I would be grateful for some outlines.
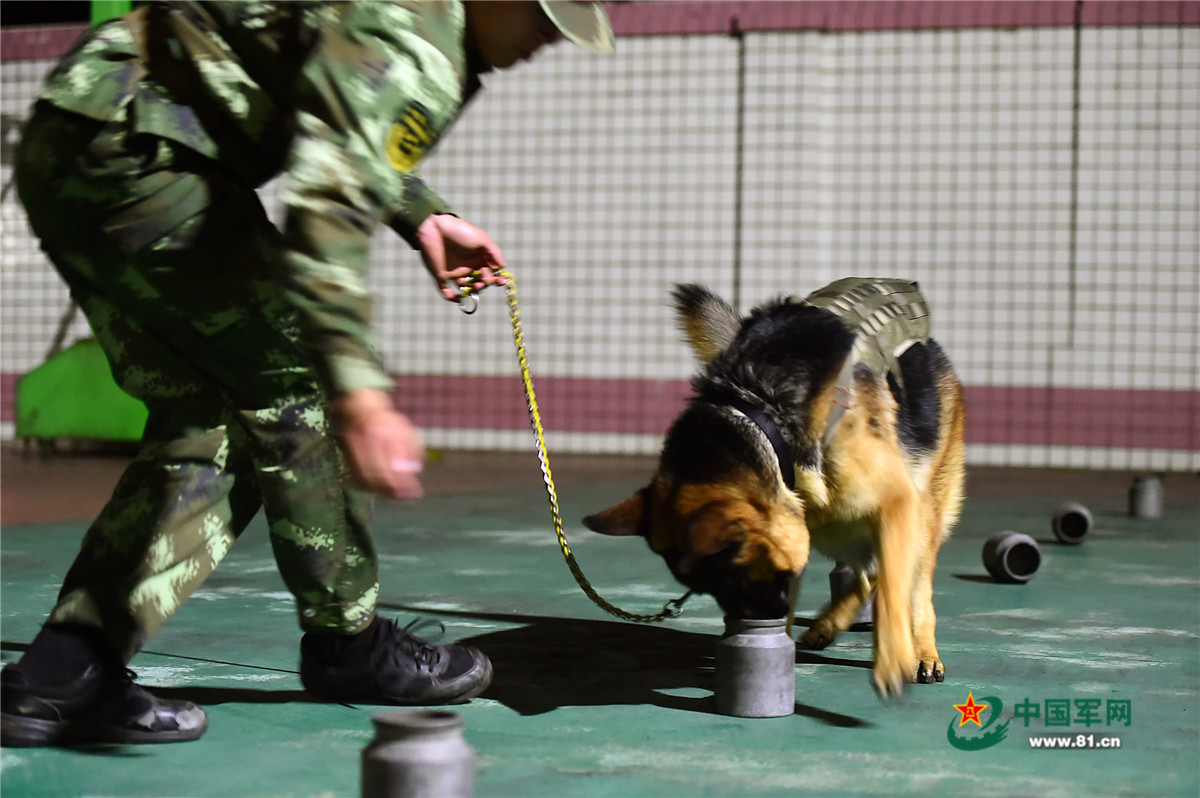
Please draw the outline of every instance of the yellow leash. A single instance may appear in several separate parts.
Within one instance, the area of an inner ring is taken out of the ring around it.
[[[527,406],[544,483],[547,493],[555,532],[566,564],[578,585],[594,604],[609,614],[627,621],[650,624],[678,616],[685,601],[691,595],[690,591],[679,598],[668,601],[660,612],[650,615],[631,613],[612,604],[599,595],[584,575],[569,546],[564,533],[555,485],[550,465],[533,382],[526,355],[515,280],[510,271],[503,270],[497,273],[505,279],[506,298],[513,337],[527,402]],[[479,298],[468,288],[461,292],[462,299],[476,300],[461,308],[466,314],[474,313]]]

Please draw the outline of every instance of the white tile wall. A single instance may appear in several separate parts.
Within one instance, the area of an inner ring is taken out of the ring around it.
[[[702,281],[730,299],[738,283],[742,308],[782,292],[805,292],[847,274],[895,275],[919,279],[933,305],[934,327],[969,385],[1200,390],[1200,28],[1088,29],[1082,33],[1078,151],[1072,152],[1075,113],[1073,31],[1066,29],[751,34],[746,37],[740,248],[737,244],[738,40],[724,36],[622,39],[617,56],[599,59],[565,46],[539,55],[535,63],[486,77],[487,88],[421,168],[459,213],[493,233],[519,280],[526,340],[535,375],[683,379],[693,371],[666,307],[672,283]],[[415,254],[385,230],[374,241],[372,279],[379,295],[377,328],[389,368],[398,373],[506,375],[516,372],[502,295],[491,291],[470,319],[438,299]],[[0,207],[0,355],[5,373],[19,373],[41,362],[67,298],[29,238],[11,193]],[[1200,468],[1200,453],[976,445],[970,449],[973,462],[1101,467]],[[48,64],[3,64],[0,111],[21,116]],[[558,436],[558,446],[579,451],[655,451],[656,437],[577,434]],[[528,438],[507,432],[428,430],[431,444],[471,448],[525,447]]]

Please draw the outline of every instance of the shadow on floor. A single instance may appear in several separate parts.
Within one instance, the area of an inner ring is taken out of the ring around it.
[[[457,641],[478,647],[490,657],[495,670],[494,681],[482,697],[496,701],[522,715],[539,715],[566,706],[651,705],[669,709],[713,714],[712,696],[675,695],[675,691],[714,691],[714,635],[624,622],[507,614],[455,612],[381,602],[380,609],[429,616],[450,616],[522,624],[514,628],[482,634]],[[206,707],[228,703],[275,704],[318,701],[301,689],[282,690],[200,686],[148,687],[158,697],[191,701]],[[796,702],[795,713],[838,727],[864,727],[872,725],[863,719]],[[841,667],[870,668],[870,662],[830,657],[797,649],[796,663]],[[6,641],[0,644],[4,651],[25,651],[28,644]]]
[[[159,698],[191,701],[201,706],[212,706],[230,703],[265,704],[310,703],[327,703],[313,697],[302,689],[272,690],[268,689],[248,688],[210,687],[201,686],[163,687],[152,686],[147,689]]]
[[[522,615],[452,612],[395,604],[381,604],[379,608],[423,615],[441,615],[523,624],[515,628],[481,634],[458,641],[481,648],[491,659],[496,672],[491,685],[483,695],[523,715],[538,715],[566,706],[645,705],[710,714],[714,712],[710,695],[699,697],[672,694],[676,691],[714,691],[714,635],[622,622]],[[865,720],[798,703],[794,712],[835,726],[846,727],[870,726]],[[827,657],[797,650],[797,663],[869,668],[871,663]]]
[[[192,701],[202,706],[230,703],[280,704],[298,702],[318,703],[304,689],[271,690],[267,689],[193,686],[167,687],[143,685],[152,693],[160,698]],[[275,669],[240,665],[238,663],[193,657],[185,657],[163,652],[147,651],[143,653],[154,654],[171,659],[214,663],[239,667],[252,667],[256,670],[279,670]],[[29,643],[4,640],[0,642],[0,651],[24,653],[29,647]]]

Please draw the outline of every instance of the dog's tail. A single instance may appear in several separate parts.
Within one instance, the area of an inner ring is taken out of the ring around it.
[[[695,355],[702,363],[707,364],[732,342],[740,327],[740,320],[731,306],[704,287],[696,284],[681,284],[676,286],[672,294],[680,328]]]

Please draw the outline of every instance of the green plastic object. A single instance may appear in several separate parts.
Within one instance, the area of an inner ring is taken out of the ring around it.
[[[95,339],[85,338],[48,358],[46,362],[19,379],[15,394],[15,430],[17,438],[50,439],[76,439],[113,442],[136,442],[141,439],[148,413],[144,404],[125,393],[117,386],[101,347]]]
[[[92,26],[96,26],[112,18],[122,16],[130,12],[132,4],[131,0],[91,0],[90,6]]]

